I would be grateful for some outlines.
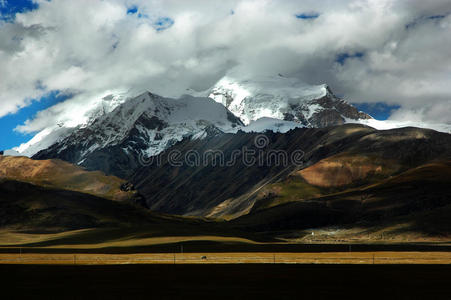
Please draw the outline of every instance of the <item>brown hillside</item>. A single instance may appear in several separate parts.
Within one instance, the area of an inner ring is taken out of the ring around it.
[[[298,172],[309,184],[322,187],[337,187],[349,185],[356,182],[366,180],[371,180],[371,177],[376,177],[380,178],[389,176],[399,171],[402,167],[394,160],[382,159],[373,155],[350,155],[345,153],[326,158],[311,166]]]
[[[26,182],[41,186],[81,192],[103,197],[114,200],[124,200],[132,198],[133,193],[121,191],[120,187],[126,181],[114,176],[107,176],[101,172],[97,171],[91,172],[66,162],[57,159],[45,160],[34,160],[24,157],[0,156],[0,178],[19,181]]]
[[[356,228],[364,229],[365,234],[370,236],[377,231],[391,228],[393,236],[402,237],[411,236],[449,238],[451,233],[449,213],[451,208],[451,161],[445,161],[426,164],[368,186],[350,189],[342,192],[310,199],[290,202],[266,209],[260,210],[234,220],[229,223],[248,230],[271,232],[306,230],[314,228],[334,228],[334,232],[338,230],[347,230],[351,237]],[[330,235],[328,239],[336,239],[335,235]]]

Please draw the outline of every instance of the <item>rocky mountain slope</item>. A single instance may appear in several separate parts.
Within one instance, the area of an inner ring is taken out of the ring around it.
[[[248,213],[254,208],[261,206],[266,207],[289,201],[295,201],[333,193],[354,186],[369,184],[436,160],[451,160],[451,135],[429,130],[414,128],[408,128],[380,131],[365,126],[348,124],[340,126],[320,129],[299,128],[283,134],[268,132],[264,135],[253,133],[221,134],[201,140],[185,140],[159,155],[152,164],[137,171],[131,180],[146,200],[147,205],[151,210],[177,214],[228,218],[234,218]],[[243,160],[243,152],[237,154],[236,149],[252,151],[250,156]],[[170,151],[179,153],[180,161],[173,162]],[[298,154],[303,162],[293,161],[293,154]],[[265,141],[263,145],[259,144],[256,139]],[[186,155],[194,151],[198,156]],[[210,155],[212,151],[219,155],[214,157]],[[274,160],[279,158],[279,164]],[[290,191],[295,195],[290,197]],[[283,161],[285,156],[287,163]]]
[[[84,167],[90,170],[99,170],[124,178],[130,177],[140,166],[143,159],[156,155],[187,137],[199,138],[224,132],[235,132],[239,129],[248,132],[261,132],[269,129],[275,132],[284,132],[297,127],[325,127],[344,123],[347,118],[357,120],[370,118],[342,100],[335,97],[327,86],[311,86],[294,79],[277,76],[236,82],[227,77],[223,78],[208,93],[212,99],[184,96],[179,99],[164,98],[147,92],[135,98],[124,101],[119,98],[112,102],[117,106],[113,111],[100,113],[100,108],[96,109],[90,122],[69,131],[64,127],[51,134],[56,134],[61,131],[61,136],[56,140],[49,134],[54,144],[46,143],[46,148],[32,157],[39,159],[58,158]],[[242,119],[249,126],[244,126]]]
[[[109,113],[119,105],[123,103],[129,99],[130,93],[122,93],[118,92],[114,94],[109,94],[101,98],[99,97],[94,104],[88,105],[87,110],[83,116],[81,116],[79,111],[74,114],[74,119],[68,122],[60,121],[43,129],[39,132],[30,140],[13,149],[5,151],[5,155],[24,156],[30,157],[34,155],[38,152],[51,146],[61,141],[75,131],[80,128],[88,127],[97,119]]]
[[[145,204],[150,210],[132,203],[112,201],[102,196],[104,183],[100,178],[67,163],[56,160],[36,161],[20,157],[2,157],[3,176],[0,180],[1,227],[6,230],[59,231],[86,228],[127,228],[127,234],[132,234],[134,229],[160,235],[219,233],[262,240],[300,242],[381,241],[435,241],[449,238],[450,187],[451,135],[430,130],[411,128],[382,131],[360,125],[347,124],[328,128],[300,128],[283,133],[219,133],[200,139],[186,138],[162,152],[132,177],[132,182],[145,199]],[[236,156],[236,150],[250,151],[250,157]],[[198,218],[170,217],[167,213],[202,217]],[[177,159],[170,161],[169,153],[178,153]],[[286,153],[289,160],[285,164],[280,153]],[[96,194],[89,190],[93,185],[98,187]],[[218,221],[203,221],[204,216]],[[110,186],[116,183],[104,177]]]
[[[247,124],[263,117],[267,117],[298,122],[307,127],[317,128],[344,124],[347,119],[359,120],[372,119],[369,115],[359,111],[354,107],[343,100],[336,97],[327,85],[312,86],[294,78],[287,78],[279,74],[278,76],[256,77],[249,79],[238,79],[227,76],[221,79],[209,92],[209,97],[222,104]]]
[[[0,178],[0,233],[11,232],[11,240],[19,240],[25,246],[34,246],[27,243],[27,239],[20,238],[25,233],[37,234],[42,233],[43,235],[54,232],[68,232],[68,236],[62,235],[60,242],[70,248],[70,244],[88,244],[95,244],[101,241],[107,242],[114,238],[118,240],[133,239],[139,234],[149,237],[166,236],[176,236],[186,232],[194,235],[203,233],[208,235],[211,226],[206,222],[174,216],[156,214],[130,202],[115,201],[85,193],[56,188],[52,188],[8,179]],[[68,237],[75,233],[69,231],[79,229],[90,229],[85,232],[81,231],[77,233],[71,242]],[[108,231],[117,231],[118,236],[114,237]]]
[[[131,223],[144,224],[151,221],[151,216],[146,216],[146,212],[141,209],[131,206],[127,203],[114,201],[88,194],[66,190],[49,188],[28,183],[4,179],[0,179],[0,194],[2,195],[0,201],[0,227],[5,228],[13,228],[25,230],[47,230],[55,231],[97,227],[120,226],[130,223],[130,218],[134,219]]]
[[[92,195],[118,201],[139,200],[139,196],[135,191],[127,190],[126,181],[114,176],[107,176],[99,171],[93,171],[89,172],[78,166],[57,159],[47,160],[33,160],[26,157],[0,156],[0,179],[24,182],[44,187],[44,188],[63,189]]]
[[[262,118],[271,118],[276,120],[295,121],[290,126],[324,127],[334,125],[342,124],[346,122],[360,122],[366,120],[373,120],[370,116],[358,111],[351,105],[336,97],[326,85],[312,86],[293,78],[287,78],[282,76],[262,77],[240,80],[230,76],[226,76],[208,90],[201,92],[191,90],[185,91],[197,98],[209,97],[222,104],[238,117],[247,125]],[[109,94],[92,102],[83,115],[77,112],[77,117],[72,120],[65,122],[61,121],[40,131],[28,142],[4,153],[11,155],[33,156],[39,151],[47,149],[56,143],[60,144],[70,136],[81,129],[89,128],[94,126],[98,130],[98,125],[93,124],[104,118],[119,106],[127,106],[130,110],[130,105],[137,104],[135,100],[137,91],[128,91]],[[210,120],[202,116],[192,115],[194,121],[199,118]],[[158,142],[163,150],[167,141]],[[207,107],[197,107],[196,109],[209,111]],[[124,122],[117,120],[117,126],[123,126]],[[182,96],[180,100],[190,99],[186,96]],[[106,135],[110,134],[107,128],[104,129]],[[149,154],[159,152],[148,150]]]
[[[118,106],[113,111],[98,118],[88,126],[80,127],[64,139],[37,153],[33,158],[38,159],[58,158],[84,167],[90,170],[99,170],[125,178],[129,176],[141,165],[140,158],[150,157],[158,154],[165,149],[180,141],[185,137],[202,138],[208,135],[233,130],[242,125],[241,121],[221,105],[207,98],[198,98],[187,96],[177,99],[165,98],[147,92],[139,96],[129,100]]]
[[[451,209],[451,160],[426,164],[420,166],[390,177],[373,184],[343,191],[320,197],[286,203],[270,208],[253,211],[249,214],[230,222],[230,226],[251,231],[272,232],[286,240],[301,242],[320,242],[359,241],[363,242],[388,241],[424,241],[431,237],[442,238],[445,242],[451,235],[451,223],[449,216]]]

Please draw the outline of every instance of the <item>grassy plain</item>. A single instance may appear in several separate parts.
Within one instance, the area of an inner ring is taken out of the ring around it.
[[[254,252],[248,252],[246,253],[150,253],[128,254],[110,254],[88,253],[77,254],[33,253],[0,253],[0,264],[20,264],[91,265],[138,264],[451,264],[451,252],[332,252],[310,253],[274,253],[266,252],[262,253]]]

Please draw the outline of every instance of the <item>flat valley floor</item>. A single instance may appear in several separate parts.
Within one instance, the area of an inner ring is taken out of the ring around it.
[[[249,252],[203,253],[165,253],[113,254],[91,253],[21,253],[26,250],[19,249],[19,253],[0,253],[0,264],[37,264],[60,265],[103,265],[126,264],[374,264],[451,264],[451,252],[404,252],[392,251],[370,252],[347,252],[295,253]]]
[[[77,235],[64,233],[56,235],[4,233],[0,249],[0,299],[332,299],[451,299],[451,254],[449,242],[401,244],[309,244],[261,243],[234,237],[185,236],[175,237],[140,237],[132,229],[130,233],[110,231],[83,231]]]

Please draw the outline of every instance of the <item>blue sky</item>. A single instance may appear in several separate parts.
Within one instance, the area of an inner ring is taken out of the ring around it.
[[[136,14],[138,11],[138,7],[135,5],[132,6],[127,9],[127,14]]]
[[[315,12],[312,12],[308,13],[300,13],[295,15],[296,18],[301,19],[315,19],[319,17],[320,15],[319,13]]]
[[[400,106],[398,105],[388,105],[382,102],[379,102],[375,103],[351,103],[360,111],[362,111],[370,115],[374,118],[378,120],[384,120],[388,119],[391,114],[396,110],[400,108]]]
[[[174,20],[168,17],[158,17],[153,23],[153,27],[158,31],[162,31],[169,28],[174,24]],[[148,19],[149,17],[147,14],[141,13],[138,6],[134,5],[127,8],[127,14],[130,15],[135,15],[139,18]]]
[[[32,104],[24,108],[20,109],[17,113],[8,115],[0,118],[1,137],[0,142],[0,151],[10,149],[21,144],[22,143],[26,142],[32,138],[35,134],[26,134],[18,132],[14,130],[17,126],[23,124],[27,120],[31,118],[38,112],[56,104],[63,101],[67,100],[70,96],[59,95],[57,91],[50,93],[46,96],[42,98],[38,101],[33,101]]]
[[[40,99],[33,99],[30,105],[21,109],[17,112],[0,118],[0,126],[1,130],[0,143],[0,151],[10,149],[28,141],[34,136],[34,133],[27,134],[21,133],[14,129],[19,125],[24,124],[27,120],[31,119],[39,112],[67,99],[67,96],[60,96],[57,91],[48,93],[48,95]],[[0,20],[9,21],[13,21],[15,14],[36,9],[38,8],[38,5],[29,0],[9,0],[2,2],[0,1]],[[166,17],[161,17],[155,21],[154,25],[157,31],[161,31],[168,28],[173,25],[174,21],[170,18]],[[139,14],[139,8],[136,6],[130,6],[127,11],[128,14],[137,14],[139,18],[145,17],[147,16]]]
[[[38,7],[38,5],[34,3],[30,0],[4,0],[2,1],[0,0],[0,19],[6,20],[14,18],[14,14],[18,13],[35,9],[39,8]]]
[[[22,143],[27,141],[33,137],[33,134],[24,134],[14,131],[14,128],[18,125],[22,124],[28,119],[34,115],[39,111],[48,107],[56,103],[57,101],[55,93],[48,96],[40,101],[34,101],[32,105],[22,109],[17,113],[8,115],[0,119],[1,136],[0,143],[0,150],[9,149]],[[0,3],[0,20],[9,21],[13,19],[16,13],[32,10],[38,8],[38,5],[29,0],[7,0]]]
[[[363,52],[357,52],[353,54],[347,53],[339,53],[336,58],[336,62],[337,62],[342,65],[344,65],[345,61],[350,58],[361,58],[365,55],[364,54]]]

